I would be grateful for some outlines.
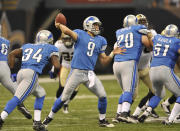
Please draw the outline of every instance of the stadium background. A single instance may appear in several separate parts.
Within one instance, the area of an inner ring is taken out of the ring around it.
[[[0,15],[2,27],[2,35],[11,41],[11,50],[20,47],[23,43],[34,42],[35,34],[41,29],[48,29],[53,33],[55,41],[57,40],[61,33],[61,32],[54,27],[54,19],[56,15],[59,11],[63,12],[67,19],[67,24],[71,29],[75,29],[79,28],[82,29],[82,25],[83,21],[86,17],[90,15],[94,15],[98,17],[102,21],[103,25],[103,36],[107,38],[108,43],[108,47],[105,53],[109,54],[112,49],[115,42],[115,32],[117,29],[122,27],[123,18],[129,14],[135,14],[141,13],[145,15],[148,19],[152,28],[153,28],[159,33],[164,29],[166,25],[171,24],[176,24],[180,29],[180,12],[179,3],[175,3],[175,0],[0,0]],[[98,61],[95,70],[96,74],[108,74],[112,73],[112,63],[106,67],[102,67]],[[18,59],[17,62],[17,67],[11,72],[13,73],[17,72],[20,66]],[[43,74],[47,73],[51,66],[52,65],[47,65],[44,70]],[[180,0],[176,0],[177,2]]]

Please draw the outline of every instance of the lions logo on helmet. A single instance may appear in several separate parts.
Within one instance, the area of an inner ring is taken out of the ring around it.
[[[123,23],[123,27],[128,27],[133,25],[137,25],[138,23],[137,18],[133,15],[127,15],[124,19]]]
[[[166,27],[164,31],[164,35],[168,37],[178,37],[179,33],[178,28],[176,25],[172,24],[171,24],[167,26]]]
[[[102,23],[100,21],[96,16],[90,16],[88,17],[84,20],[83,25],[84,30],[85,30],[89,31],[95,35],[101,34],[100,33],[100,29],[98,30],[95,29],[94,25],[95,23],[99,25],[100,27]]]
[[[137,21],[138,19],[138,24],[141,24],[146,26],[147,28],[149,24],[148,23],[146,16],[145,16],[142,14],[138,14],[137,16],[136,14]]]
[[[38,32],[36,36],[36,41],[34,42],[39,43],[46,43],[53,44],[53,36],[51,32],[47,30],[42,30]]]

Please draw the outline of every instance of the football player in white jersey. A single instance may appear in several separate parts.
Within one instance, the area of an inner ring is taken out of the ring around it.
[[[69,74],[71,67],[71,61],[73,56],[74,48],[73,44],[74,42],[70,36],[68,35],[64,35],[66,34],[62,33],[60,39],[55,42],[55,46],[59,49],[59,54],[62,62],[61,63],[62,66],[60,71],[59,78],[59,87],[56,93],[56,98],[60,97],[64,89],[65,84]],[[66,114],[69,113],[68,109],[68,105],[69,101],[73,99],[76,95],[78,91],[78,88],[75,89],[77,90],[75,90],[70,98],[70,100],[66,101],[64,105],[64,110],[62,111]],[[52,67],[52,69],[50,73],[50,77],[53,78],[54,67]]]
[[[147,95],[141,99],[140,103],[139,104],[136,108],[132,116],[133,118],[137,119],[140,114],[142,111],[146,106],[146,104],[149,100],[154,94],[152,93],[154,92],[152,88],[152,84],[150,79],[149,72],[150,66],[150,62],[152,58],[152,52],[148,50],[148,49],[144,47],[144,48],[141,55],[138,65],[138,68],[139,80],[143,80],[142,81],[149,89],[149,91]],[[146,17],[146,16],[143,15],[143,14],[140,14],[136,15],[136,16],[138,20],[138,24],[141,24],[146,26],[147,28],[149,25],[148,21]],[[152,116],[156,118],[157,116],[158,118],[158,116],[154,110],[152,112]],[[140,86],[137,86],[134,97],[135,100],[135,96],[136,98],[138,91],[138,87]],[[151,29],[150,31],[151,31],[153,35],[156,35],[157,34],[156,31],[155,31]]]

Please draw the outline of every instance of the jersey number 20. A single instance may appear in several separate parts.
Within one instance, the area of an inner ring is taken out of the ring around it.
[[[119,46],[124,39],[125,45],[125,47],[128,48],[132,48],[133,46],[133,33],[131,32],[127,34],[123,34],[119,36],[118,37],[118,44]]]
[[[22,61],[28,61],[31,57],[32,54],[34,50],[32,48],[29,48],[25,49],[24,53],[25,51],[25,53],[22,58]],[[37,50],[35,54],[34,52],[34,56],[33,54],[32,59],[33,59],[37,60],[38,64],[42,58],[42,54],[39,53],[42,51],[42,48],[41,48]]]

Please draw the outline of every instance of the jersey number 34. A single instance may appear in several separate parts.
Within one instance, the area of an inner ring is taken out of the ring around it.
[[[33,53],[34,50],[32,48],[29,48],[25,49],[24,53],[25,51],[25,53],[22,58],[22,61],[28,61],[31,57],[31,55],[33,60],[34,59],[39,63],[42,58],[42,54],[40,54],[42,50],[42,48],[39,49],[35,52],[37,53]],[[32,55],[32,54],[33,54],[34,55]]]

